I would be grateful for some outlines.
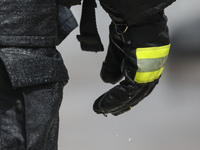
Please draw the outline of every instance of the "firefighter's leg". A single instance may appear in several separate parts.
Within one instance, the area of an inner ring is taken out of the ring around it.
[[[26,150],[26,140],[25,119],[25,111],[23,97],[22,92],[20,89],[16,90],[13,89],[10,83],[7,72],[3,65],[3,63],[0,62],[2,65],[0,65],[0,150]]]
[[[121,64],[123,59],[122,46],[123,45],[121,39],[120,40],[120,35],[117,35],[115,32],[115,27],[113,23],[111,23],[110,28],[109,44],[107,54],[105,60],[102,65],[101,73],[100,74],[103,81],[105,82],[114,84],[121,80],[123,77],[123,75],[121,71]]]

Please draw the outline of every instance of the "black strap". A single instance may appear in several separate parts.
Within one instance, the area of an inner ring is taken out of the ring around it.
[[[98,33],[96,24],[95,9],[97,6],[95,0],[84,0],[83,3],[82,9],[82,13],[80,25],[80,35],[77,35],[77,38],[81,45],[81,49],[84,51],[90,51],[94,52],[103,51],[103,46],[101,42],[101,40]]]

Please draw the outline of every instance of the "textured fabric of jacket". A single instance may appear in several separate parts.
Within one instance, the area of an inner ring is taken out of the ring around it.
[[[100,2],[102,6],[109,14],[113,20],[120,22],[125,22],[130,25],[136,24],[140,22],[140,21],[144,21],[147,18],[158,12],[159,12],[174,2],[176,0],[100,0]]]
[[[68,74],[62,58],[59,52],[56,50],[55,45],[60,44],[71,31],[76,27],[77,27],[77,23],[70,10],[63,6],[57,5],[57,2],[54,0],[42,0],[44,1],[36,0],[2,0],[0,3],[0,56],[6,68],[10,78],[13,88],[31,86],[46,83],[54,82],[58,81],[62,81],[66,83],[68,80]]]
[[[0,150],[57,150],[58,131],[59,119],[59,110],[63,95],[63,87],[68,80],[68,74],[62,58],[55,46],[62,42],[67,35],[77,26],[77,24],[70,10],[57,4],[57,0],[0,0]]]
[[[36,47],[43,46],[47,47],[48,46],[53,46],[57,44],[58,44],[57,37],[57,21],[56,23],[57,17],[58,6],[56,0],[1,0],[0,3],[0,45],[11,46],[21,46]]]
[[[62,81],[66,83],[67,83],[68,79],[68,73],[66,68],[63,62],[63,60],[60,54],[54,47],[50,48],[25,48],[11,47],[7,47],[5,48],[0,48],[0,54],[5,65],[11,81],[13,87],[15,88],[19,87],[32,86],[41,84],[54,82],[58,81]]]

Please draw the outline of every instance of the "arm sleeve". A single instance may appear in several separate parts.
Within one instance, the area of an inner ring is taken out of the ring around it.
[[[60,5],[67,6],[65,7],[69,8],[74,5],[80,5],[81,4],[81,0],[58,0]]]

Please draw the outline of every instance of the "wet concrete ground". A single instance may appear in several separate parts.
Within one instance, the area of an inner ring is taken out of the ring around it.
[[[99,75],[101,64],[105,57],[106,52],[98,53],[81,52],[79,44],[75,38],[78,33],[78,29],[76,29],[58,48],[62,55],[69,72],[70,79],[64,91],[64,96],[62,106],[60,112],[60,123],[59,150],[147,150],[200,150],[200,69],[199,71],[200,59],[188,59],[188,63],[183,59],[175,59],[167,64],[159,84],[150,96],[145,99],[130,111],[120,116],[116,117],[109,115],[107,118],[102,115],[98,115],[93,112],[92,106],[95,99],[113,86],[102,82]],[[184,4],[179,1],[173,6],[166,10],[169,18],[170,31],[173,32],[178,27],[178,23],[184,22],[184,17],[190,19],[195,17],[191,14],[196,14],[195,9],[189,9],[191,16],[186,14],[187,6],[191,8],[191,4],[185,0],[181,0]],[[109,19],[105,13],[101,10],[97,10],[97,15],[104,19],[99,24],[99,29],[105,48],[108,46],[108,31],[107,27],[109,23]],[[76,16],[79,20],[80,14],[79,7],[72,8]],[[192,0],[194,8],[200,4],[199,0]]]

